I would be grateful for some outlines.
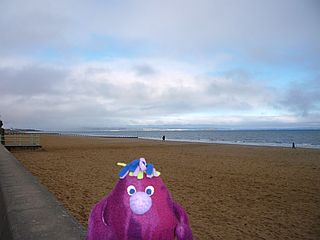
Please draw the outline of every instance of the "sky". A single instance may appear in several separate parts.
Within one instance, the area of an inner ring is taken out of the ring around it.
[[[150,126],[225,128],[320,128],[320,0],[161,0],[105,0],[58,0],[54,1],[42,0],[19,1],[15,0],[0,0],[0,116],[6,128],[31,128],[47,130],[56,130]]]

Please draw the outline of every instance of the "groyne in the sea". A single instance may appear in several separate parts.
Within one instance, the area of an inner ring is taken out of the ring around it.
[[[4,146],[0,144],[0,240],[30,240],[47,239],[49,240],[64,239],[72,240],[85,239],[85,228],[77,222],[67,211],[59,201],[42,185],[35,178]]]

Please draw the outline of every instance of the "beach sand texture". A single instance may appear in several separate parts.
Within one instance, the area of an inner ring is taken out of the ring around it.
[[[40,140],[44,150],[32,151],[17,151],[13,154],[46,186],[83,225],[87,226],[87,221],[91,208],[105,195],[109,193],[118,180],[117,175],[121,168],[115,164],[119,162],[127,162],[140,157],[145,157],[148,162],[153,163],[172,194],[173,198],[183,206],[189,215],[192,230],[196,239],[320,239],[320,151],[309,149],[296,149],[246,146],[154,141],[137,139],[115,139],[88,137],[81,137],[50,135],[43,135]]]

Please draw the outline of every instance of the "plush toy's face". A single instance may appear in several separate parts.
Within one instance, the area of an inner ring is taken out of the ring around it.
[[[126,209],[130,209],[134,215],[143,215],[152,213],[157,212],[162,208],[167,207],[169,199],[169,193],[167,189],[162,181],[160,177],[146,178],[140,180],[133,176],[127,176],[126,178],[119,180],[118,184],[114,187],[114,194],[123,197],[122,202]]]
[[[145,191],[137,191],[136,187],[133,185],[129,185],[127,188],[127,192],[130,197],[130,209],[136,214],[143,214],[147,212],[151,207],[152,205],[152,201],[151,196],[153,195],[154,191],[154,187],[151,185],[147,186],[144,190]]]

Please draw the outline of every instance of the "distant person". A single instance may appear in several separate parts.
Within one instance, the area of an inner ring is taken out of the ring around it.
[[[163,135],[162,138],[163,141],[165,141],[165,135]]]
[[[295,149],[296,147],[295,148],[295,143],[293,141],[292,146],[292,148]]]

